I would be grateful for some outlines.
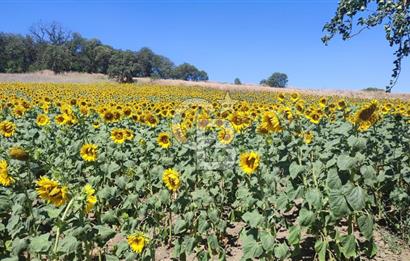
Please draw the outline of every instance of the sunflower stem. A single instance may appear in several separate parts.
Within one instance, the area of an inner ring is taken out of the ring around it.
[[[56,254],[57,249],[59,241],[60,234],[61,230],[61,226],[60,225],[57,229],[56,235],[56,239],[55,244],[53,249],[53,253]],[[72,198],[68,204],[65,210],[61,219],[61,220],[63,223],[68,213],[68,211],[73,203],[75,198]]]

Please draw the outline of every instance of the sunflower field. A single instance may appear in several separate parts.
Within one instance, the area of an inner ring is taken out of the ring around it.
[[[0,89],[0,260],[155,260],[157,248],[166,248],[170,257],[180,260],[190,259],[207,260],[230,260],[230,247],[238,240],[242,246],[241,260],[274,260],[301,259],[306,255],[315,260],[351,260],[361,257],[371,258],[378,253],[373,234],[377,226],[383,226],[410,242],[410,101],[398,99],[371,100],[336,97],[324,97],[288,92],[267,92],[225,91],[198,87],[105,84],[40,84],[2,83]],[[233,227],[240,227],[239,237],[233,239],[229,232]]]

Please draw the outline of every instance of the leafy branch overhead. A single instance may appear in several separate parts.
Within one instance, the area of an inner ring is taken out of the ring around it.
[[[395,56],[393,71],[390,82],[386,88],[386,92],[391,92],[398,79],[401,72],[401,61],[410,54],[410,17],[409,13],[410,7],[410,1],[406,0],[342,0],[339,3],[335,16],[324,26],[323,30],[327,33],[321,40],[327,45],[329,41],[337,35],[341,35],[343,40],[348,40],[366,30],[380,25],[384,25],[385,36],[391,47],[395,47],[394,57]]]

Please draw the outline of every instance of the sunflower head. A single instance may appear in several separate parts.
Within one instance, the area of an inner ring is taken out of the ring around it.
[[[120,129],[116,128],[111,131],[111,138],[113,142],[119,144],[124,143],[127,138],[127,133],[122,129]]]
[[[45,114],[41,114],[37,116],[36,120],[36,124],[39,126],[44,126],[48,125],[50,120],[49,119],[47,115]]]
[[[140,232],[136,232],[128,236],[127,239],[129,245],[133,251],[139,254],[141,253],[147,243],[149,243],[149,239],[144,233]]]
[[[23,148],[19,147],[13,147],[9,149],[9,156],[13,159],[19,160],[22,161],[27,161],[29,159],[29,155]]]
[[[4,121],[0,123],[0,134],[7,138],[12,137],[14,134],[16,130],[16,125],[12,122],[8,121]]]
[[[54,205],[57,207],[64,205],[68,200],[69,196],[68,195],[68,188],[65,186],[60,185],[58,181],[52,180],[46,177],[40,177],[40,178],[36,183],[37,187],[36,189],[37,193],[41,199],[45,200],[45,201]]]
[[[231,143],[234,137],[234,131],[230,128],[223,128],[218,132],[217,137],[219,142],[226,145]]]
[[[98,149],[97,145],[87,143],[82,146],[80,150],[80,154],[84,161],[94,161],[97,159],[98,153],[97,149]]]
[[[172,169],[168,169],[163,172],[162,180],[168,189],[174,192],[178,190],[181,184],[180,183],[180,179],[179,174],[176,170]]]
[[[160,146],[162,148],[166,149],[170,147],[171,146],[171,142],[169,134],[165,132],[161,132],[158,136],[157,138],[157,142]]]
[[[245,152],[241,154],[240,155],[240,161],[239,163],[241,168],[243,172],[249,175],[253,174],[257,169],[259,167],[260,161],[260,157],[258,153],[254,151],[249,151],[251,152]]]
[[[308,132],[303,133],[303,139],[306,144],[310,144],[312,141],[314,136],[312,131],[308,131]]]
[[[6,161],[4,160],[0,160],[0,184],[3,186],[7,187],[14,183],[15,180],[10,176],[9,176],[7,168],[8,168],[8,165]]]
[[[86,184],[83,189],[83,191],[86,195],[86,201],[85,212],[88,213],[89,213],[96,203],[97,202],[97,198],[95,195],[95,191],[90,184]]]

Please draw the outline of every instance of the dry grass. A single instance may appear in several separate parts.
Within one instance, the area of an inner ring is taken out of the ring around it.
[[[70,83],[87,83],[106,82],[111,80],[105,75],[101,74],[92,74],[73,72],[69,72],[60,74],[56,74],[51,71],[46,70],[42,71],[30,73],[0,73],[0,82],[35,82]]]

